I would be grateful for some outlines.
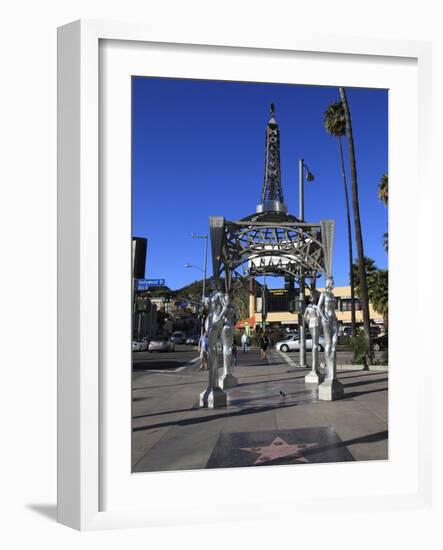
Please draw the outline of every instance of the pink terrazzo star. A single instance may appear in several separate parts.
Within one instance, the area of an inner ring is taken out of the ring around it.
[[[295,459],[295,463],[304,463],[309,462],[303,455],[304,451],[310,448],[319,446],[315,443],[307,443],[290,445],[281,438],[277,436],[268,446],[247,448],[241,448],[241,450],[252,452],[261,454],[255,461],[254,464],[261,464],[285,457]]]

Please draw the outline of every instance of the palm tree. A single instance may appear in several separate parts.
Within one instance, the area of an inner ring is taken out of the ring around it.
[[[379,182],[378,191],[378,197],[381,202],[383,202],[386,207],[388,206],[388,201],[389,197],[388,188],[389,184],[388,179],[388,173],[384,173]],[[386,253],[388,253],[388,231],[383,236],[383,246]]]
[[[371,285],[373,276],[377,272],[377,268],[374,260],[368,257],[364,257],[364,267],[366,279],[368,286],[368,295]],[[361,298],[361,288],[360,283],[359,264],[357,258],[352,266],[351,273],[353,277],[356,292],[357,296]]]
[[[360,294],[362,306],[363,320],[363,327],[370,347],[370,323],[369,308],[368,287],[366,277],[364,262],[364,251],[360,215],[356,164],[351,116],[345,88],[341,87],[339,88],[341,100],[343,105],[346,123],[346,134],[348,138],[352,197],[354,220],[355,235],[358,258],[358,267],[360,283]],[[369,361],[372,359],[369,356]]]
[[[388,232],[385,232],[383,235],[383,247],[386,253],[388,253],[389,240],[388,236]]]
[[[374,309],[379,313],[383,315],[385,330],[388,331],[388,270],[383,269],[379,269],[372,274],[368,291],[369,293],[369,297]]]
[[[378,190],[378,197],[380,201],[384,203],[385,206],[388,206],[388,175],[386,172],[381,178],[379,183]]]
[[[342,102],[335,102],[330,104],[324,114],[324,125],[327,132],[331,135],[338,138],[339,144],[340,158],[344,189],[347,220],[348,244],[348,248],[350,275],[351,299],[351,334],[354,338],[356,334],[356,324],[355,305],[354,300],[355,296],[352,267],[353,263],[352,236],[348,190],[344,163],[342,143],[342,137],[346,135],[346,122],[344,108]]]

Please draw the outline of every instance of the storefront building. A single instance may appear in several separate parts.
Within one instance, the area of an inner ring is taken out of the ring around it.
[[[284,289],[270,289],[267,291],[266,304],[266,327],[292,330],[298,328],[298,315],[290,299],[288,290]],[[351,291],[350,286],[342,286],[334,288],[333,293],[337,300],[336,307],[336,314],[340,327],[341,332],[347,326],[351,327]],[[262,297],[251,294],[249,300],[249,316],[255,320],[255,325],[262,326]],[[381,331],[384,332],[384,323],[383,316],[376,311],[370,302],[369,307],[371,326],[380,326]],[[360,301],[357,297],[355,300],[356,320],[357,326],[363,325],[363,315]],[[307,300],[309,300],[309,293],[307,293]],[[317,289],[321,292],[324,289]]]

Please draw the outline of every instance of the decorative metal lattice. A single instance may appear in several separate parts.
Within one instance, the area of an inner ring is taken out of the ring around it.
[[[228,221],[221,217],[210,217],[211,244],[213,256],[213,274],[218,277],[224,272],[229,281],[233,272],[242,265],[244,269],[244,277],[251,278],[266,274],[280,276],[291,275],[298,281],[301,273],[306,277],[315,277],[318,272],[330,275],[332,259],[332,238],[335,221],[325,220],[319,223],[304,223],[291,216],[281,214],[277,216],[255,215],[239,221]]]

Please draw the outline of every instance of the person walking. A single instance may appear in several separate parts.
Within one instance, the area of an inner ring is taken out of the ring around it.
[[[260,340],[261,356],[262,360],[268,359],[267,358],[267,350],[269,346],[270,342],[266,332],[264,332],[261,337]]]
[[[233,340],[232,347],[232,367],[235,367],[237,364],[237,349],[236,345],[235,340]]]
[[[246,333],[247,332],[244,332],[241,338],[241,342],[243,350],[244,353],[248,352],[249,339]]]
[[[208,370],[208,340],[206,332],[204,331],[200,337],[199,341],[198,350],[200,354],[200,362],[201,360],[200,370]]]

